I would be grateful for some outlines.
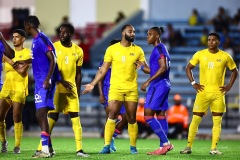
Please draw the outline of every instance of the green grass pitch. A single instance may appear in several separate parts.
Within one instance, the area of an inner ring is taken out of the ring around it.
[[[83,145],[84,151],[90,154],[90,157],[85,158],[77,157],[75,151],[75,145],[74,138],[68,137],[53,137],[52,139],[54,148],[56,152],[56,156],[52,159],[64,160],[83,159],[89,159],[112,160],[143,160],[154,159],[175,160],[177,159],[182,160],[186,160],[197,159],[201,160],[208,159],[214,159],[219,160],[223,159],[230,160],[240,159],[240,140],[222,140],[219,142],[218,149],[224,153],[224,155],[210,155],[209,152],[211,144],[211,140],[195,140],[193,148],[193,153],[189,155],[182,155],[178,152],[186,146],[186,140],[171,140],[175,147],[174,150],[170,151],[167,155],[159,156],[146,155],[146,152],[151,151],[157,149],[159,144],[158,139],[139,139],[137,143],[138,153],[137,155],[131,155],[129,151],[129,139],[115,139],[115,144],[117,148],[117,152],[105,155],[97,154],[102,149],[103,145],[103,139],[99,138],[83,138]],[[0,153],[0,160],[14,160],[19,159],[24,160],[31,159],[31,157],[37,148],[40,138],[34,137],[23,137],[21,148],[21,154],[13,154],[14,142],[14,137],[8,137],[8,143],[9,141],[8,149],[8,153]]]

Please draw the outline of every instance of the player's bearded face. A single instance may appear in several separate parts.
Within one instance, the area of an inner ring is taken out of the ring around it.
[[[129,42],[133,42],[135,38],[134,36],[128,36],[126,32],[125,34],[125,39]]]

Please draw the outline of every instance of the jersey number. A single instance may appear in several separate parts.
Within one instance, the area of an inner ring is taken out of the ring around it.
[[[69,60],[68,61],[68,56],[65,56],[65,64],[68,64]]]
[[[122,56],[122,62],[123,64],[126,60],[126,57],[124,56]]]
[[[214,62],[209,62],[208,64],[208,68],[211,69],[215,68],[214,67]]]

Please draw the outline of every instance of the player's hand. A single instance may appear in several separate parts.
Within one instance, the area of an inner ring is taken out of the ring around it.
[[[99,98],[99,102],[102,104],[104,104],[106,100],[105,99],[104,95],[100,95]]]
[[[43,84],[43,88],[46,89],[50,88],[51,84],[51,79],[45,79]]]
[[[147,86],[148,88],[149,82],[148,81],[144,82],[141,86],[141,89],[142,91],[146,91]]]
[[[86,87],[85,88],[82,93],[83,94],[84,94],[88,93],[92,91],[94,87],[95,86],[91,84],[87,84],[82,86]]]
[[[197,83],[196,82],[193,86],[193,87],[198,93],[203,91],[204,90],[204,86]]]
[[[221,92],[226,93],[231,89],[231,87],[227,85],[225,86],[223,86],[219,87]]]
[[[143,65],[140,61],[136,61],[134,62],[137,68],[137,69],[141,69],[142,64]]]
[[[17,61],[13,63],[12,66],[15,70],[19,68],[19,62]]]
[[[62,80],[58,82],[60,82],[67,90],[72,90],[73,86],[70,82]]]

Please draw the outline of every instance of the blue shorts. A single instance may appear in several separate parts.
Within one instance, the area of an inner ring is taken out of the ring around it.
[[[105,103],[103,104],[104,106],[104,108],[105,110],[108,105],[108,96],[109,88],[103,88],[103,92],[105,99]],[[124,106],[123,104],[120,110],[120,115],[125,114],[126,114],[126,111]]]
[[[168,95],[170,90],[170,86],[166,85],[161,85],[157,84],[157,85],[150,86],[150,88],[148,90],[146,97],[146,102],[144,108],[146,109],[150,109],[154,111],[167,111],[169,107],[168,102]]]
[[[55,84],[54,82],[48,90],[47,88],[47,90],[42,87],[42,83],[38,84],[40,85],[35,84],[35,90],[34,94],[35,98],[35,106],[37,111],[38,109],[48,107],[50,111],[51,110],[55,109],[54,103],[53,102],[55,90]]]

